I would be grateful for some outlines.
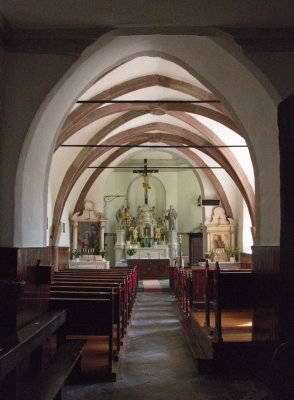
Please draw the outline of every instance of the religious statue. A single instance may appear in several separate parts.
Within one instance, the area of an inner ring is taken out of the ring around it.
[[[160,229],[157,225],[155,228],[154,238],[157,243],[160,239],[161,234]]]
[[[117,210],[116,215],[116,219],[118,223],[120,229],[124,228],[123,227],[124,215],[124,207],[123,205]]]
[[[214,238],[214,248],[212,249],[213,259],[215,261],[225,261],[226,257],[225,246],[221,235],[215,235]]]
[[[135,227],[132,232],[133,243],[137,243],[138,237],[138,232],[137,227]]]
[[[175,230],[175,221],[177,217],[177,213],[175,209],[174,209],[172,205],[171,205],[169,209],[167,211],[167,217],[169,224],[169,230]]]

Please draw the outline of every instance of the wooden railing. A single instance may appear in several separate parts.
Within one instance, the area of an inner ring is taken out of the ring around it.
[[[180,306],[185,316],[189,317],[191,312],[192,302],[192,275],[190,270],[184,270],[183,268],[171,267],[170,270],[170,280],[172,283],[172,287],[175,294],[178,300]]]

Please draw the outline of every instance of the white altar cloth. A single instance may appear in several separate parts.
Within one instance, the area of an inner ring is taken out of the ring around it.
[[[98,261],[92,260],[86,261],[82,260],[84,261],[70,261],[69,264],[69,269],[109,269],[110,267],[110,262],[106,260],[104,261]]]
[[[150,258],[154,259],[169,258],[169,248],[166,246],[157,245],[159,246],[149,247],[151,248],[143,247],[135,247],[136,252],[133,257],[133,258],[140,259],[146,259]],[[126,247],[126,250],[131,247],[132,248],[134,247],[132,246],[128,247]],[[129,257],[128,257],[126,258],[131,258]]]

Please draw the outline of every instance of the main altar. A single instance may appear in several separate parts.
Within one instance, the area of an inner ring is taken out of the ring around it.
[[[144,204],[138,206],[135,215],[130,215],[129,208],[122,205],[116,213],[117,227],[116,231],[115,258],[116,264],[119,264],[123,259],[127,259],[130,265],[135,263],[139,269],[139,265],[150,272],[151,266],[157,264],[161,266],[157,268],[158,272],[148,274],[149,279],[168,278],[168,267],[170,263],[170,259],[174,259],[178,254],[178,240],[175,221],[177,217],[177,213],[171,204],[169,209],[163,211],[160,217],[154,205],[148,204],[148,191],[150,187],[148,178],[151,173],[158,172],[155,170],[147,170],[147,160],[144,160],[144,170],[133,171],[140,174],[143,178],[144,200]],[[141,276],[147,275],[141,272]]]

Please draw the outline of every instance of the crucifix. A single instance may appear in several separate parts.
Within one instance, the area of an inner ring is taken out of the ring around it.
[[[89,212],[89,216],[88,219],[91,219],[91,214],[92,210],[93,209],[89,208],[86,210]]]
[[[133,170],[133,173],[138,173],[142,176],[144,180],[143,184],[144,192],[144,203],[147,204],[148,204],[148,189],[151,189],[151,187],[149,183],[149,175],[153,173],[157,173],[160,172],[156,169],[148,169],[147,166],[147,159],[144,159],[144,169],[142,170]]]

